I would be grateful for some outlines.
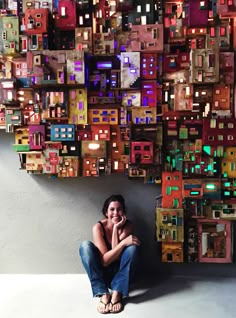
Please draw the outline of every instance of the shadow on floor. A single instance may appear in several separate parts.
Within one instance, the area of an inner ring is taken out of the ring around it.
[[[196,282],[216,282],[227,280],[230,278],[226,277],[205,277],[179,276],[179,277],[168,274],[161,274],[158,278],[153,276],[144,277],[130,287],[130,296],[124,299],[124,304],[130,303],[137,304],[148,301],[163,297],[164,296],[179,292],[188,290],[190,293]]]

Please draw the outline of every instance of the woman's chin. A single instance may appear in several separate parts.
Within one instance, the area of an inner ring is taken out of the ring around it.
[[[119,221],[120,223],[120,218],[113,218],[112,221],[112,223],[117,224]]]

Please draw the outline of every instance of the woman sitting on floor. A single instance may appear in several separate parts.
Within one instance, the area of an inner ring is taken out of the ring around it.
[[[92,292],[94,297],[101,297],[97,308],[98,312],[105,314],[109,312],[116,313],[123,310],[123,306],[122,297],[128,296],[130,281],[133,278],[137,263],[138,249],[140,242],[138,238],[133,235],[133,224],[126,217],[126,212],[125,201],[122,195],[112,195],[105,200],[102,210],[105,218],[100,221],[93,226],[93,242],[87,241],[82,242],[79,249],[80,256],[84,267],[88,275],[91,284]]]

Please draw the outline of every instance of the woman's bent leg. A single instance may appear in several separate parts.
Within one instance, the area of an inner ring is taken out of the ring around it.
[[[138,259],[138,253],[139,247],[136,245],[131,245],[127,247],[126,247],[122,253],[120,261],[120,264],[118,272],[115,275],[111,283],[111,286],[112,290],[117,291],[124,296],[128,296],[129,290],[130,279],[133,278],[135,271]]]
[[[104,271],[103,267],[101,263],[100,256],[99,252],[97,248],[92,242],[88,241],[83,241],[85,242],[82,242],[79,248],[79,252],[83,266],[88,275],[91,284],[92,292],[94,297],[98,296],[110,293],[104,276]]]

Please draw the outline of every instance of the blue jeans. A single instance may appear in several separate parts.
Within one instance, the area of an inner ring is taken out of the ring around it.
[[[79,248],[79,252],[81,259],[83,265],[88,275],[91,284],[92,292],[94,297],[109,293],[109,288],[120,293],[124,296],[128,296],[130,280],[134,279],[134,272],[136,268],[138,255],[138,245],[131,245],[127,247],[123,250],[121,255],[119,261],[114,262],[108,266],[104,267],[101,262],[101,258],[100,253],[98,249],[91,241],[85,241],[81,243]]]

